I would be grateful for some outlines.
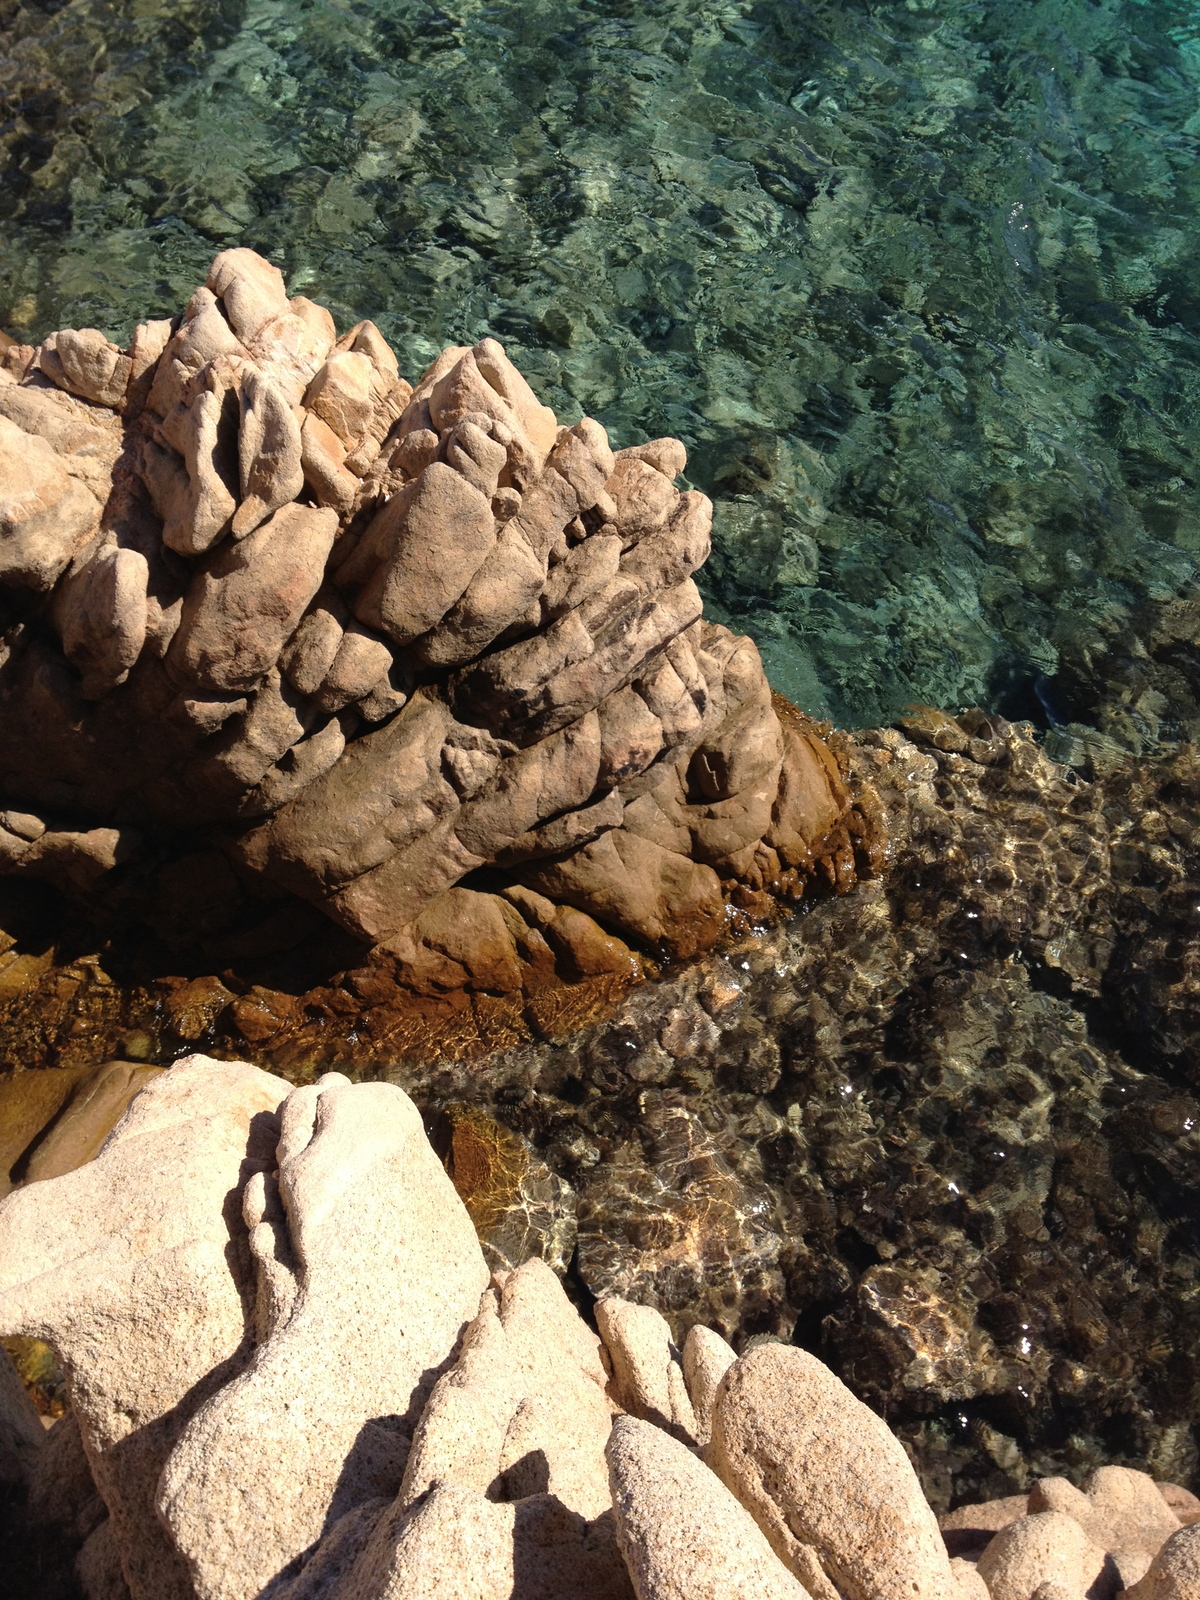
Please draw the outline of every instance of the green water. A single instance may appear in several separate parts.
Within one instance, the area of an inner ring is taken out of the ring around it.
[[[689,444],[691,477],[717,500],[717,542],[706,580],[710,611],[756,636],[776,685],[808,708],[854,725],[879,722],[915,699],[947,706],[981,703],[1059,720],[1088,713],[1054,698],[1143,625],[1145,610],[1192,582],[1200,550],[1197,462],[1200,29],[1191,5],[1113,0],[885,0],[879,4],[732,0],[464,0],[441,7],[418,0],[72,0],[67,5],[0,2],[0,326],[29,339],[60,325],[96,325],[121,336],[141,317],[177,311],[219,247],[248,244],[283,265],[292,289],[328,303],[341,323],[373,316],[413,376],[441,344],[496,333],[564,421],[591,412],[624,444],[670,431]]]

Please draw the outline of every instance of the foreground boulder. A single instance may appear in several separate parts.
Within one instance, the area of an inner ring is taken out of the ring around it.
[[[387,1084],[356,1085],[332,1073],[313,1086],[294,1091],[284,1104],[274,1173],[256,1173],[244,1192],[243,1213],[259,1272],[258,1348],[249,1365],[193,1417],[176,1445],[159,1485],[156,1507],[189,1565],[200,1600],[261,1591],[318,1540],[330,1516],[337,1518],[364,1498],[398,1490],[412,1431],[437,1371],[474,1312],[489,1276],[474,1230],[426,1139],[419,1114],[402,1090]],[[349,1364],[313,1364],[312,1352],[342,1345],[355,1351]],[[384,1263],[391,1291],[379,1296],[380,1270]],[[288,1492],[280,1493],[280,1462],[287,1462]]]
[[[1175,1532],[1161,1547],[1145,1576],[1129,1592],[1129,1600],[1190,1600],[1200,1592],[1200,1526],[1195,1524]]]
[[[1049,1479],[1018,1501],[951,1514],[957,1528],[984,1539],[972,1558],[951,1560],[903,1450],[884,1425],[810,1354],[772,1343],[738,1356],[711,1330],[691,1329],[680,1361],[659,1312],[611,1297],[597,1306],[598,1337],[541,1258],[490,1275],[465,1208],[426,1140],[417,1110],[399,1087],[328,1076],[296,1090],[250,1066],[194,1056],[149,1078],[95,1158],[61,1176],[29,1179],[0,1203],[0,1332],[46,1339],[65,1368],[72,1410],[45,1436],[11,1367],[0,1417],[6,1487],[27,1494],[26,1540],[44,1571],[71,1563],[87,1600],[769,1600],[920,1600],[1114,1600],[1129,1551],[1147,1558],[1131,1600],[1194,1600],[1197,1529],[1193,1496],[1124,1468],[1100,1469],[1084,1491]],[[1072,1493],[1074,1511],[1029,1509]]]
[[[780,1562],[757,1524],[713,1474],[683,1446],[654,1425],[627,1417],[614,1424],[608,1450],[618,1536],[639,1600],[810,1600],[804,1588]]]
[[[797,897],[813,879],[841,892],[873,861],[870,833],[816,727],[791,711],[781,723],[753,643],[705,620],[693,575],[708,556],[712,507],[702,494],[674,486],[687,458],[676,440],[659,440],[615,452],[596,421],[560,427],[493,339],[444,351],[412,387],[375,325],[364,321],[339,338],[326,310],[286,292],[280,272],[248,249],[223,251],[179,318],[139,326],[126,353],[93,330],[56,332],[36,350],[9,349],[0,368],[0,453],[13,465],[0,506],[0,797],[0,871],[40,875],[83,893],[145,848],[130,815],[179,830],[210,824],[239,874],[310,901],[357,938],[387,950],[398,980],[416,996],[529,989],[550,970],[631,965],[625,943],[686,956],[720,937],[731,904],[762,914],[773,896]],[[486,866],[488,891],[455,885]]]

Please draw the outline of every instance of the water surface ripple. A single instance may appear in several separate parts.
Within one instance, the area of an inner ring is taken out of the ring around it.
[[[1047,723],[1098,720],[1107,661],[1153,606],[1193,579],[1197,557],[1196,133],[1200,131],[1200,27],[1183,0],[1027,0],[1016,6],[957,0],[761,0],[464,0],[444,6],[421,0],[0,0],[0,324],[21,338],[86,323],[123,337],[142,316],[172,314],[223,245],[248,244],[284,265],[292,288],[331,305],[342,323],[374,317],[414,374],[442,344],[496,333],[563,419],[595,414],[622,445],[669,431],[689,444],[693,480],[717,499],[717,541],[707,580],[710,612],[757,637],[776,686],[812,711],[854,726],[885,721],[907,703],[982,704]],[[1125,741],[1173,732],[1197,713],[1193,694],[1128,710]]]

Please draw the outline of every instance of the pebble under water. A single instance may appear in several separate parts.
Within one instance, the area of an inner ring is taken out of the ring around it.
[[[1200,888],[1200,662],[1196,205],[1200,119],[1200,12],[1182,0],[752,2],[327,0],[0,0],[0,328],[29,341],[56,327],[94,325],[121,339],[145,316],[172,314],[225,245],[257,248],[340,321],[374,318],[413,378],[441,345],[494,333],[563,421],[598,416],[619,446],[671,432],[688,444],[690,479],[716,501],[714,554],[704,577],[708,614],[756,637],[775,687],[812,713],[873,732],[843,741],[843,757],[893,814],[894,858],[887,877],[629,994],[609,1017],[564,1042],[531,1037],[485,1058],[423,1063],[370,1036],[304,1024],[254,1043],[214,1010],[198,1035],[173,1033],[161,997],[19,894],[0,899],[0,1068],[69,1068],[123,1053],[165,1062],[199,1045],[304,1078],[323,1066],[391,1077],[415,1093],[449,1148],[473,1115],[519,1176],[479,1212],[498,1257],[535,1246],[562,1262],[580,1299],[618,1290],[734,1335],[792,1337],[825,1357],[907,1440],[938,1508],[1119,1460],[1185,1484],[1196,1479],[1200,1395],[1200,1046],[1196,936]],[[889,731],[910,703],[987,708],[955,723],[927,712]],[[165,949],[161,975],[205,969]],[[286,963],[246,980],[287,988]]]

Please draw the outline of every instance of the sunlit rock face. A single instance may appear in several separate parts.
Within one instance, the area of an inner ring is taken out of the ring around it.
[[[869,833],[816,729],[789,709],[780,721],[754,644],[706,621],[693,575],[710,551],[711,503],[674,485],[687,460],[678,441],[662,439],[615,453],[594,420],[562,428],[492,339],[443,351],[412,387],[373,323],[338,334],[326,309],[287,293],[279,270],[251,251],[222,252],[178,319],[139,325],[126,352],[92,329],[55,332],[37,348],[9,346],[0,378],[2,664],[0,668],[0,864],[81,891],[139,855],[147,830],[210,828],[232,869],[310,902],[357,939],[386,948],[412,992],[511,992],[564,959],[584,974],[637,967],[627,945],[685,956],[711,945],[727,926],[729,905],[758,912],[817,877],[841,891],[872,861]]]

